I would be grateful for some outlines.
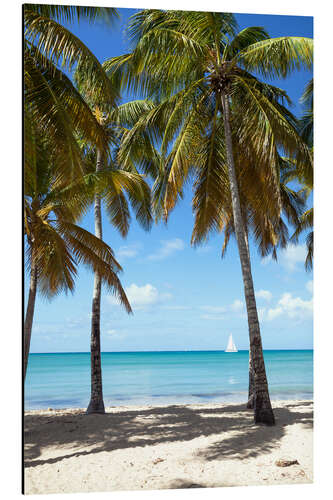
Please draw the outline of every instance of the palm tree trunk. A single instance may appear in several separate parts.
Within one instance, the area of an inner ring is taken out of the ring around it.
[[[253,366],[252,362],[251,349],[249,349],[249,380],[248,393],[248,397],[247,408],[249,409],[253,409],[254,387],[254,377]],[[245,239],[246,245],[249,261],[250,261],[249,245],[248,240],[248,235],[246,230],[245,233]]]
[[[102,383],[101,357],[100,338],[100,315],[101,293],[101,287],[102,281],[99,273],[95,272],[92,306],[91,337],[91,397],[89,405],[87,409],[87,414],[96,413],[105,413],[103,398]],[[101,200],[99,195],[95,194],[94,210],[95,228],[95,234],[98,238],[102,239]],[[97,173],[101,171],[102,167],[102,153],[97,149],[96,171]]]
[[[237,181],[234,163],[230,122],[230,117],[229,98],[222,90],[221,97],[223,112],[227,157],[228,170],[232,202],[235,231],[242,271],[248,320],[250,347],[254,380],[254,394],[253,398],[254,418],[255,423],[263,423],[269,425],[275,425],[275,420],[271,405],[268,389],[262,346],[260,330],[256,305],[249,253],[247,249],[245,231],[242,219]]]
[[[31,263],[30,285],[29,292],[28,301],[25,319],[24,328],[24,379],[25,381],[27,369],[30,349],[30,345],[32,328],[34,314],[36,294],[37,290],[37,269],[32,256]]]
[[[251,350],[249,350],[249,378],[248,397],[247,408],[249,409],[253,409],[254,405],[253,406],[254,394],[254,375],[252,361]]]

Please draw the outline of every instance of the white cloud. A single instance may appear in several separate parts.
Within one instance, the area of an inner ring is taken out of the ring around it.
[[[300,263],[303,267],[305,261],[307,252],[305,243],[304,245],[290,245],[285,249],[281,251],[281,264],[288,270],[292,272],[299,268]]]
[[[147,307],[170,299],[173,296],[169,293],[160,293],[157,288],[150,284],[149,283],[140,287],[134,283],[125,288],[125,292],[130,303],[133,309],[143,309]],[[108,302],[112,305],[118,305],[119,301],[113,296],[109,295],[107,298]]]
[[[306,289],[311,293],[313,293],[313,280],[311,280],[307,282],[306,285]]]
[[[230,307],[232,311],[237,312],[238,312],[242,311],[244,306],[243,302],[237,299],[236,299]]]
[[[116,254],[116,259],[121,260],[127,259],[129,258],[133,258],[137,256],[142,245],[137,243],[135,244],[121,246],[117,251]]]
[[[275,307],[277,308],[272,308],[268,310],[267,315],[267,320],[270,321],[283,314],[284,311],[283,310],[281,307]]]
[[[133,307],[140,306],[149,305],[157,302],[158,298],[158,290],[153,285],[149,284],[145,285],[141,287],[133,283],[126,289],[126,293],[129,300]]]
[[[272,298],[272,293],[270,291],[266,290],[258,290],[260,291],[256,291],[255,294],[257,298],[261,298],[267,301],[270,301]]]
[[[267,319],[270,321],[282,315],[287,316],[290,318],[300,320],[308,318],[312,316],[313,304],[313,300],[304,300],[299,297],[293,297],[291,293],[286,292],[282,296],[278,302],[276,307],[269,309],[267,315]]]
[[[148,260],[162,260],[168,257],[178,251],[183,250],[185,246],[183,241],[178,238],[174,238],[176,239],[166,240],[162,240],[161,243],[161,248],[155,253],[148,255]]]

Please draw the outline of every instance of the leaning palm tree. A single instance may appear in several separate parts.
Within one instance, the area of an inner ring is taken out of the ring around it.
[[[24,211],[24,227],[26,238],[27,266],[30,271],[30,287],[24,329],[24,378],[27,369],[36,296],[37,290],[48,299],[63,291],[73,291],[79,262],[85,264],[98,274],[108,287],[119,299],[127,311],[131,313],[131,308],[117,274],[122,270],[109,246],[84,229],[77,225],[77,221],[88,208],[88,201],[91,195],[82,183],[66,184],[59,182],[57,163],[63,161],[56,151],[52,150],[43,130],[38,129],[29,118],[29,111],[27,107],[25,120]]]
[[[250,346],[254,376],[254,418],[256,423],[275,424],[269,396],[247,239],[241,208],[237,166],[244,166],[249,182],[247,188],[251,190],[251,172],[256,171],[261,178],[263,210],[279,213],[281,209],[279,182],[278,147],[299,161],[310,162],[308,152],[298,134],[292,117],[279,101],[279,89],[271,90],[252,73],[264,76],[285,76],[292,70],[301,66],[312,67],[312,39],[292,37],[270,38],[262,27],[249,27],[235,35],[236,22],[231,14],[191,12],[166,12],[153,10],[141,12],[133,16],[129,31],[135,45],[132,52],[106,62],[104,67],[117,79],[121,73],[124,86],[162,100],[161,105],[150,117],[138,124],[138,128],[151,125],[156,133],[160,133],[162,159],[159,180],[155,186],[155,201],[163,205],[166,217],[173,208],[183,191],[184,181],[195,174],[195,190],[201,190],[199,202],[208,209],[200,212],[203,227],[210,229],[219,227],[224,218],[223,212],[225,200],[232,205],[233,222],[241,264],[248,319]],[[167,117],[162,125],[162,115]]]

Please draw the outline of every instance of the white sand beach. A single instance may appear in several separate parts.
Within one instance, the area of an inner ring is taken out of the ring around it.
[[[61,410],[29,411],[25,413],[25,492],[29,494],[64,493],[122,490],[218,487],[228,486],[311,483],[313,476],[312,470],[313,406],[312,401],[274,401],[273,406],[276,418],[276,427],[254,426],[252,411],[239,404],[216,404],[131,407],[110,407],[105,415],[85,415],[83,410],[73,409]],[[283,467],[276,464],[280,460],[298,461],[294,464]]]

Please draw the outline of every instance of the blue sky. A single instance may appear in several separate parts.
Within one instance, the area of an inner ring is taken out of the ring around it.
[[[167,225],[155,225],[149,233],[144,232],[133,219],[128,238],[122,239],[103,216],[104,239],[114,250],[124,269],[121,278],[134,310],[134,315],[128,316],[105,290],[102,299],[101,335],[102,351],[197,349],[225,349],[229,333],[233,334],[237,348],[248,349],[248,332],[239,259],[235,242],[231,241],[225,258],[221,260],[222,235],[213,236],[205,246],[195,249],[190,246],[193,218],[191,210],[191,193],[189,189],[183,201],[172,214]],[[279,253],[278,263],[260,257],[251,243],[252,267],[264,349],[312,348],[312,274],[304,271],[305,246],[302,240],[299,245],[290,247]],[[90,339],[90,318],[93,274],[81,266],[74,295],[61,295],[49,302],[41,298],[37,300],[30,352],[60,352],[89,351]],[[112,29],[99,25],[82,24],[71,26],[72,31],[79,36],[101,61],[128,51],[128,45],[123,29],[127,19],[135,11],[128,9],[120,9],[122,19]],[[240,29],[252,25],[264,26],[271,36],[295,35],[312,37],[312,18],[306,17],[237,14]],[[301,110],[298,101],[306,84],[311,77],[309,72],[301,71],[286,80],[273,82],[286,90],[294,103],[293,112],[299,116]],[[92,212],[81,223],[86,229],[93,230]]]

